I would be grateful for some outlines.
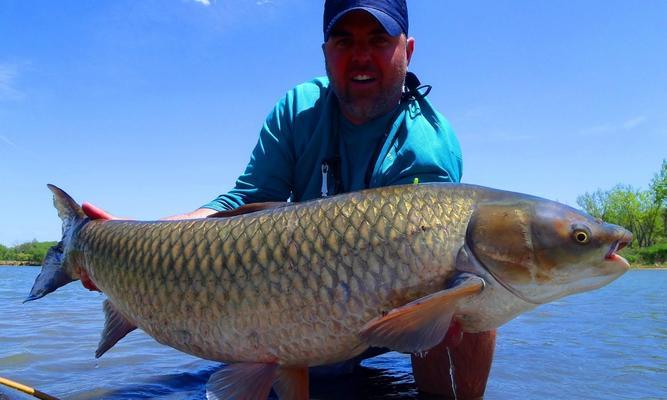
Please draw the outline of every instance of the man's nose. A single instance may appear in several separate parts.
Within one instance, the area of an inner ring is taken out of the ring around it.
[[[358,43],[353,47],[352,52],[352,60],[359,63],[363,63],[368,62],[371,58],[371,50],[369,45],[364,43]]]

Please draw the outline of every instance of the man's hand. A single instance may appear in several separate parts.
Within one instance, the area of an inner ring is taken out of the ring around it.
[[[96,206],[86,202],[83,202],[82,207],[85,214],[91,219],[95,220],[99,219],[108,220],[132,220],[132,218],[123,218],[117,217]],[[216,211],[208,208],[200,208],[191,212],[160,218],[160,220],[179,220],[205,218],[217,212]]]
[[[205,218],[212,214],[216,213],[216,210],[205,208],[200,208],[191,212],[167,217],[161,218],[161,220],[177,220],[196,219]]]
[[[84,212],[90,219],[94,220],[98,219],[111,220],[117,220],[121,218],[116,217],[101,209],[89,203],[85,202],[81,205]]]

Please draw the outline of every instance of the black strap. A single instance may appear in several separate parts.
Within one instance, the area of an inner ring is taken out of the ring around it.
[[[339,127],[340,122],[339,120],[341,113],[337,102],[334,102],[334,112],[332,116],[332,121],[328,153],[327,158],[324,159],[322,163],[328,165],[328,176],[333,177],[333,191],[327,195],[334,195],[342,192],[342,184],[341,177],[342,173],[341,166]],[[331,186],[327,185],[327,192]]]
[[[425,98],[430,92],[433,86],[429,85],[422,85],[421,83],[415,74],[411,72],[407,72],[405,79],[405,85],[403,95],[401,101],[413,99],[419,100]]]

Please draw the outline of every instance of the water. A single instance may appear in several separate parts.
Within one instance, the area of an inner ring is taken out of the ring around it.
[[[569,297],[541,307],[510,322],[499,330],[495,358],[484,399],[667,399],[667,271],[631,271],[612,284],[597,291]],[[52,395],[68,399],[203,399],[205,382],[220,364],[195,358],[158,344],[140,331],[132,332],[98,361],[94,356],[103,324],[101,306],[103,295],[86,291],[79,284],[73,283],[38,301],[22,304],[38,272],[38,267],[0,267],[0,375],[30,385]],[[364,362],[363,368],[352,376],[312,382],[312,399],[419,399],[412,379],[409,356],[389,353]],[[0,388],[0,398],[21,399],[30,398],[9,389]]]

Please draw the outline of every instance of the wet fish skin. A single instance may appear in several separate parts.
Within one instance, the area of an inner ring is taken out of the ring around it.
[[[470,185],[438,183],[379,188],[225,218],[178,221],[89,221],[69,195],[52,186],[56,207],[63,221],[63,240],[51,250],[27,300],[37,299],[86,273],[109,298],[105,303],[106,323],[96,356],[100,356],[131,330],[140,327],[159,342],[203,358],[234,363],[210,377],[206,395],[216,399],[239,395],[262,398],[273,384],[281,397],[307,397],[307,367],[350,359],[370,346],[413,352],[429,349],[443,338],[452,319],[458,320],[465,331],[474,332],[496,328],[521,313],[563,296],[600,287],[622,275],[629,265],[615,252],[631,241],[631,234],[623,228],[601,222],[567,206],[531,196]]]
[[[366,349],[357,334],[364,324],[378,315],[441,288],[453,273],[456,254],[464,239],[466,222],[476,193],[471,189],[448,192],[424,190],[415,192],[386,188],[370,193],[345,195],[336,201],[319,201],[243,216],[220,219],[165,222],[91,221],[78,232],[72,249],[92,279],[123,315],[158,341],[199,357],[223,361],[279,360],[286,364],[320,365],[349,358]]]

